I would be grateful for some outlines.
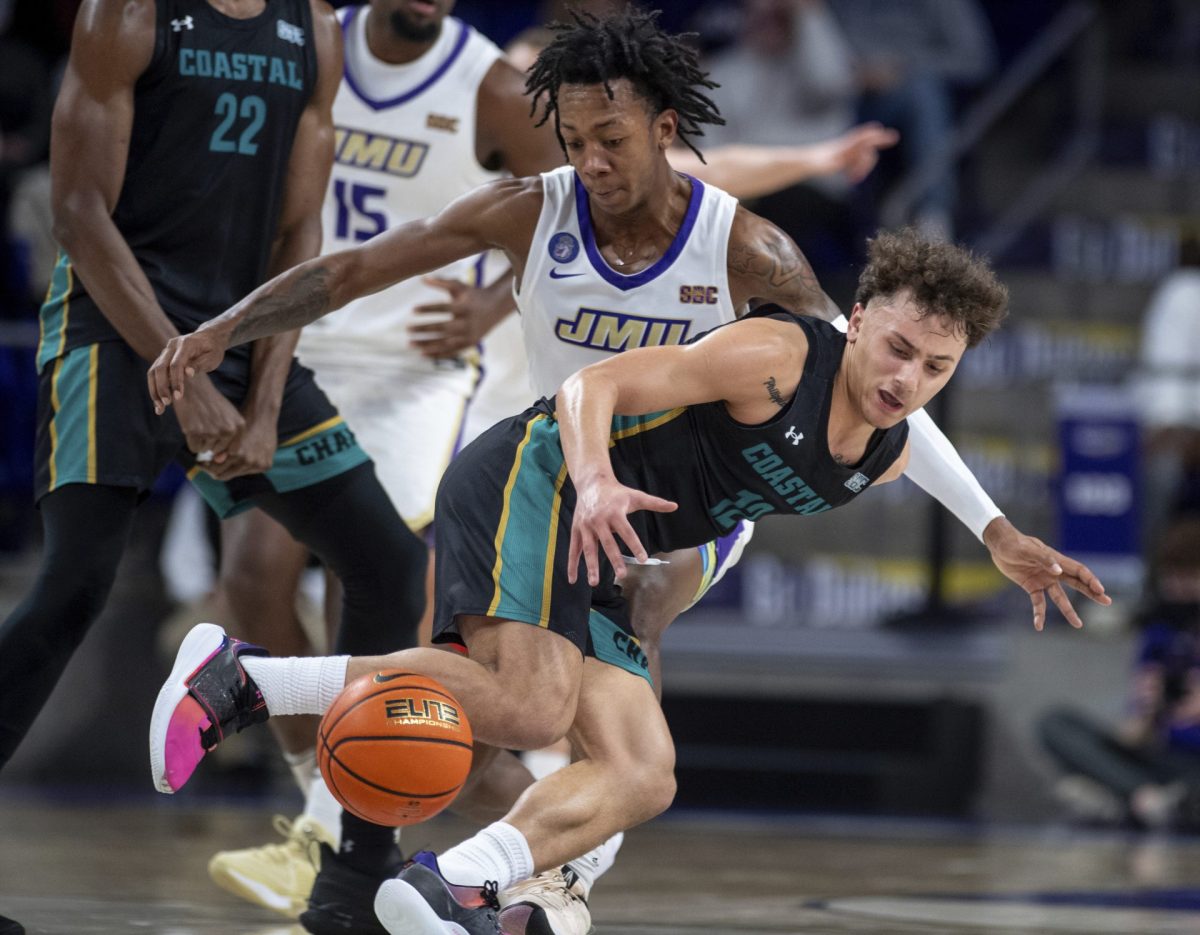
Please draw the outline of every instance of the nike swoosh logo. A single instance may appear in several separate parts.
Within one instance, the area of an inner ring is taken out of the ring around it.
[[[403,672],[397,672],[393,673],[377,673],[372,680],[377,684],[382,684],[411,675],[411,673]]]
[[[549,273],[550,278],[555,279],[571,278],[583,275],[585,274],[581,272],[577,273],[560,273],[558,268],[552,268]]]

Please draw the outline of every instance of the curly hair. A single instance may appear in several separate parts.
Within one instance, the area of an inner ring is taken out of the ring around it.
[[[558,92],[563,84],[603,84],[610,100],[614,98],[610,82],[628,78],[637,94],[647,102],[655,116],[670,108],[679,114],[678,137],[703,160],[703,156],[689,138],[703,135],[703,125],[724,125],[716,105],[703,91],[717,87],[700,68],[696,51],[686,43],[696,34],[667,35],[656,24],[661,11],[642,11],[632,7],[602,19],[590,13],[570,10],[573,22],[549,24],[556,37],[541,51],[526,80],[526,92],[532,96],[531,115],[537,114],[539,104],[545,97],[544,110],[536,126],[541,126],[552,116],[560,145],[566,150],[559,123]]]
[[[960,246],[926,239],[913,228],[906,228],[893,232],[883,232],[868,241],[868,263],[859,278],[856,301],[865,306],[874,297],[892,297],[906,288],[924,315],[945,316],[965,335],[968,347],[974,347],[996,328],[1007,314],[1008,292],[985,260]]]

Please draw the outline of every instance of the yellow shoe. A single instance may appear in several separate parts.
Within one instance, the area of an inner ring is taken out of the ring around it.
[[[210,861],[208,867],[209,875],[217,885],[252,903],[260,905],[293,919],[306,909],[309,895],[319,868],[319,842],[333,846],[333,837],[320,823],[303,816],[293,822],[277,814],[273,821],[275,829],[287,839],[284,843],[216,853]]]

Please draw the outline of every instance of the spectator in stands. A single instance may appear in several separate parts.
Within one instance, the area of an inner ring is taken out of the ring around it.
[[[850,45],[825,0],[745,0],[741,33],[734,44],[708,61],[712,79],[721,85],[711,93],[727,123],[707,132],[710,142],[791,146],[828,139],[846,131],[854,124],[859,98]],[[828,290],[837,297],[839,272],[847,272],[858,255],[860,237],[850,200],[850,185],[845,178],[833,176],[811,179],[755,201],[751,208],[786,231],[804,251]]]
[[[1200,233],[1193,233],[1182,240],[1179,267],[1162,280],[1149,302],[1143,318],[1139,373],[1136,380],[1137,397],[1144,433],[1146,492],[1143,514],[1145,542],[1152,543],[1172,517],[1200,513]]]
[[[911,173],[947,146],[954,125],[954,96],[957,89],[978,84],[993,71],[996,55],[989,23],[975,0],[908,0],[900,4],[890,0],[830,0],[831,6],[851,46],[858,85],[862,93],[860,117],[899,128],[903,140],[897,151],[901,172]],[[904,220],[915,223],[928,235],[953,239],[956,190],[955,177],[952,169],[916,204],[914,214]]]
[[[1143,617],[1141,637],[1124,719],[1112,728],[1101,726],[1084,713],[1068,707],[1051,710],[1039,722],[1040,740],[1064,774],[1055,785],[1055,794],[1077,819],[1103,823],[1130,823],[1147,829],[1200,827],[1200,516],[1177,520],[1164,535],[1156,555],[1153,602]]]

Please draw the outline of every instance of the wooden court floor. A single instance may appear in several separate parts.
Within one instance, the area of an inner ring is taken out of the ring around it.
[[[1200,839],[1072,832],[1062,828],[984,829],[895,821],[670,815],[630,833],[617,863],[593,893],[593,913],[599,935],[661,935],[803,933],[873,933],[877,935],[1020,933],[1120,933],[1124,935],[1200,935]],[[0,799],[0,912],[20,918],[30,933],[61,935],[200,935],[304,935],[301,929],[225,894],[208,881],[204,867],[214,850],[265,842],[270,838],[269,811],[166,800],[68,802],[4,794]],[[425,827],[406,831],[406,848],[446,847],[471,829],[453,818],[439,818]]]

